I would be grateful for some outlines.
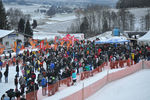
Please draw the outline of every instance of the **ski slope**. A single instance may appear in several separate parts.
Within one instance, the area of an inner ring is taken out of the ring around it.
[[[144,69],[146,70],[142,70],[136,73],[124,78],[113,82],[105,86],[100,90],[96,93],[90,97],[85,100],[150,100],[150,92],[149,94],[150,90],[150,69]]]

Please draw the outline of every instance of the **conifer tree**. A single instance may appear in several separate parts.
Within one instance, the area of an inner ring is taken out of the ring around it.
[[[4,29],[5,30],[9,29],[9,27],[6,14],[5,9],[3,5],[2,0],[0,0],[0,29]]]
[[[33,23],[32,26],[34,30],[37,26],[37,21],[35,20],[33,20]]]
[[[18,24],[18,32],[24,33],[25,25],[25,20],[21,18]]]
[[[33,36],[33,32],[31,28],[31,26],[29,20],[27,20],[25,30],[25,34],[31,36]]]
[[[89,25],[88,21],[86,17],[84,17],[82,24],[80,26],[80,30],[82,33],[86,33],[88,29]]]

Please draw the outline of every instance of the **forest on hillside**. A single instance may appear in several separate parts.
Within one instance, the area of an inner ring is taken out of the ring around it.
[[[119,0],[116,5],[116,8],[135,8],[136,7],[137,8],[150,7],[150,0]]]

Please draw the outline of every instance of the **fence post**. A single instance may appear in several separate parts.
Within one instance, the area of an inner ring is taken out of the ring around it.
[[[106,82],[109,83],[109,78],[108,80],[109,76],[109,70],[107,70],[107,78]]]
[[[142,60],[142,69],[146,68],[145,67],[144,64],[144,60]]]
[[[84,84],[83,82],[82,94],[82,100],[84,100]]]

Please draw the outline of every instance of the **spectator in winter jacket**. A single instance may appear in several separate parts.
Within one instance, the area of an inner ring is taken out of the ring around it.
[[[25,79],[21,76],[19,79],[20,88],[21,90],[21,94],[24,94],[25,87],[25,83],[26,83]]]
[[[39,87],[37,83],[34,83],[34,88],[35,100],[38,100],[37,95],[38,89],[39,91]]]
[[[15,95],[17,99],[18,100],[20,100],[21,93],[17,88],[15,91]]]
[[[10,51],[9,54],[9,58],[13,57],[12,56]]]
[[[17,65],[16,67],[17,77],[19,77],[19,66]]]
[[[14,99],[15,95],[14,89],[10,89],[7,91],[6,92],[8,96],[9,98],[10,96],[10,100],[14,100],[13,97]]]
[[[5,83],[8,83],[8,70],[6,69],[4,73],[5,79]]]
[[[14,81],[14,83],[16,87],[17,90],[18,88],[18,79],[16,74]]]
[[[39,72],[37,80],[39,85],[41,85],[41,80],[43,79],[43,75],[40,73]]]
[[[76,81],[76,70],[73,70],[72,74],[72,78],[73,82],[72,84],[73,86]]]
[[[8,61],[6,65],[6,69],[9,73],[9,66]]]
[[[33,82],[34,82],[36,78],[36,75],[32,70],[31,74],[31,78]]]
[[[2,73],[0,69],[0,84],[2,81]]]
[[[46,95],[46,91],[47,81],[45,77],[44,76],[41,82],[42,88],[42,93],[44,97]]]
[[[2,71],[2,67],[3,63],[0,59],[0,67]]]

